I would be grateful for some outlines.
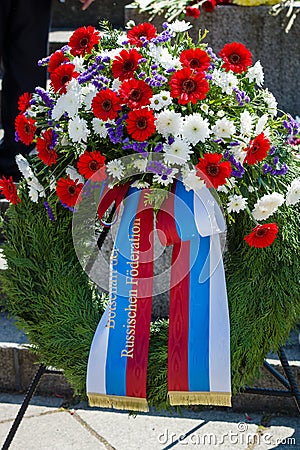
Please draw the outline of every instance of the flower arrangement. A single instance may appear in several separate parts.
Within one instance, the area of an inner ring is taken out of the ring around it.
[[[248,6],[246,7],[265,5],[275,5],[281,1],[279,0],[199,0],[201,1],[193,0],[185,0],[181,1],[175,0],[135,0],[133,5],[137,6],[140,12],[146,12],[150,14],[151,19],[158,15],[164,15],[168,21],[172,21],[175,19],[182,19],[186,16],[191,18],[198,19],[202,10],[209,13],[213,12],[217,5],[221,5],[234,4],[240,6]]]
[[[272,7],[270,11],[271,14],[275,16],[279,15],[281,12],[285,11],[286,13],[284,18],[282,22],[282,26],[285,28],[285,32],[288,33],[292,27],[299,13],[300,2],[295,0],[283,0],[275,3]]]
[[[111,185],[124,181],[132,165],[139,172],[130,179],[141,187],[153,187],[170,190],[175,177],[180,177],[186,189],[200,189],[205,185],[217,189],[229,223],[237,220],[239,212],[246,210],[249,214],[249,226],[244,240],[251,246],[266,247],[272,243],[278,231],[276,223],[263,223],[285,204],[292,205],[300,200],[300,180],[295,175],[292,183],[287,182],[293,174],[293,168],[287,165],[293,158],[292,147],[286,142],[299,132],[299,123],[289,115],[277,116],[277,103],[272,93],[262,87],[264,79],[263,68],[258,60],[253,66],[251,51],[242,44],[235,42],[226,44],[217,56],[204,42],[205,35],[201,36],[197,44],[193,44],[187,33],[190,23],[177,21],[166,25],[160,34],[151,23],[143,23],[128,30],[127,34],[113,30],[102,35],[91,26],[79,28],[71,37],[68,45],[40,62],[47,65],[51,80],[49,92],[37,87],[34,94],[25,93],[19,100],[20,113],[16,119],[16,137],[26,144],[36,143],[36,152],[28,160],[18,155],[17,161],[33,202],[42,202],[53,221],[57,207],[73,210],[85,182],[96,172]],[[19,198],[11,180],[1,179],[2,191],[12,203],[17,203]],[[120,158],[132,154],[134,159],[125,166]],[[162,200],[156,196],[152,200],[157,208]]]
[[[138,187],[160,187],[161,196],[149,197],[157,210],[171,188],[175,177],[180,178],[186,189],[201,189],[205,184],[216,191],[222,203],[228,226],[226,253],[224,257],[231,326],[232,382],[234,393],[244,385],[252,382],[269,350],[275,350],[286,341],[291,328],[298,322],[300,309],[299,286],[299,162],[297,158],[299,123],[287,114],[278,115],[276,99],[263,85],[263,68],[259,62],[253,64],[251,52],[240,43],[226,44],[217,56],[205,43],[204,34],[195,45],[187,34],[190,24],[177,21],[166,25],[160,34],[152,24],[142,24],[124,33],[105,27],[101,34],[92,27],[78,28],[67,45],[40,63],[48,66],[51,87],[47,91],[37,87],[34,93],[26,93],[20,98],[16,129],[17,138],[28,144],[35,143],[36,150],[27,157],[16,156],[23,178],[17,187],[11,179],[0,179],[1,190],[12,204],[7,213],[9,219],[3,223],[6,240],[3,248],[9,267],[0,274],[6,307],[19,321],[44,364],[61,368],[78,393],[84,393],[88,355],[96,328],[104,309],[102,300],[80,265],[73,246],[72,221],[83,186],[89,180],[105,180],[110,186],[128,181]],[[167,398],[168,320],[155,320],[151,329],[148,374],[148,399],[153,405],[165,405]]]

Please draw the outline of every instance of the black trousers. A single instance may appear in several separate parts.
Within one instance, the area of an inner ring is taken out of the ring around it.
[[[0,57],[3,74],[1,110],[1,120],[4,131],[4,137],[0,144],[0,175],[13,176],[16,181],[20,175],[15,162],[15,156],[19,153],[26,154],[29,148],[21,143],[15,143],[15,130],[14,126],[15,118],[18,113],[18,97],[25,92],[33,92],[36,86],[46,87],[46,69],[37,66],[38,60],[46,56],[48,51],[48,36],[51,12],[51,0],[0,0]]]

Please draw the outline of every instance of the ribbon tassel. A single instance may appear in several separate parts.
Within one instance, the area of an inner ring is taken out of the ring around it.
[[[87,390],[90,404],[96,406],[114,407],[118,409],[127,409],[137,411],[147,411],[146,389],[148,354],[150,335],[150,326],[152,307],[153,258],[153,238],[154,216],[152,207],[144,207],[144,198],[148,190],[139,190],[130,188],[126,200],[110,261],[110,275],[109,298],[107,307],[100,321],[93,340],[89,356],[87,376]],[[111,194],[109,200],[114,201]],[[109,207],[108,200],[105,207]]]
[[[181,182],[177,181],[175,189],[162,206],[157,219],[157,229],[162,243],[173,246],[171,274],[168,354],[168,386],[170,405],[190,405],[197,404],[231,406],[229,323],[225,278],[219,239],[219,233],[223,230],[216,203],[207,188],[199,197],[194,191],[187,192]],[[202,210],[200,216],[194,209]],[[201,236],[199,229],[204,232],[205,236]],[[201,200],[205,199],[205,206]]]

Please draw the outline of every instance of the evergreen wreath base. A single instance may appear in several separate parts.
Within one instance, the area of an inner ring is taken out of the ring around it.
[[[46,210],[35,204],[23,193],[21,203],[8,209],[3,225],[6,242],[4,250],[9,269],[0,272],[0,280],[5,300],[5,308],[18,319],[18,325],[24,329],[33,348],[42,363],[62,369],[77,394],[85,394],[85,384],[88,356],[93,336],[105,306],[102,297],[82,269],[74,251],[71,232],[72,216],[57,205],[57,219],[54,223],[49,220]],[[265,357],[270,350],[276,351],[287,339],[291,329],[295,327],[300,314],[299,277],[300,243],[298,229],[299,207],[282,209],[274,218],[281,231],[272,246],[265,249],[250,248],[243,241],[244,230],[249,228],[249,217],[240,213],[238,222],[229,226],[227,237],[227,249],[225,261],[231,328],[231,348],[232,384],[234,393],[246,384],[251,384],[257,375]],[[152,323],[149,355],[148,378],[148,403],[161,408],[167,404],[167,364],[168,320],[162,319]]]

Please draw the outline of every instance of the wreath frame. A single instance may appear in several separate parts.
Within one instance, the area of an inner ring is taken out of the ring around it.
[[[46,210],[30,200],[25,190],[21,188],[21,202],[9,208],[2,224],[6,242],[2,248],[9,267],[0,273],[0,281],[4,297],[4,308],[17,319],[17,326],[24,330],[41,364],[61,369],[77,395],[85,395],[85,381],[89,351],[93,336],[105,306],[105,297],[88,278],[77,259],[72,240],[72,216],[70,212],[57,207],[55,222],[49,220]],[[270,350],[277,351],[287,340],[290,332],[297,324],[300,314],[299,276],[300,242],[298,221],[300,210],[299,204],[292,208],[284,207],[273,217],[283,231],[270,248],[260,249],[247,246],[243,241],[244,230],[249,219],[246,213],[239,213],[239,220],[228,225],[227,236],[227,250],[224,257],[231,325],[231,357],[233,393],[237,393],[243,385],[251,385],[259,373],[264,359]],[[147,397],[149,404],[160,408],[168,406],[167,371],[168,320],[161,318],[151,324],[147,387]],[[295,163],[294,170],[299,171]]]

